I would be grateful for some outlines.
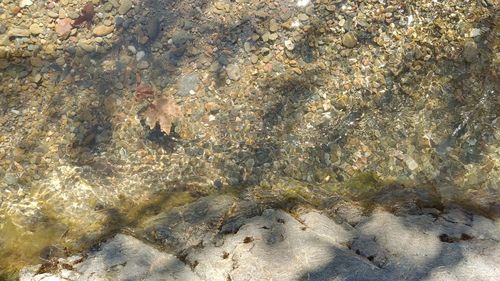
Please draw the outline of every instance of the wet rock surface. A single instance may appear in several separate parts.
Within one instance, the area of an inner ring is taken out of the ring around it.
[[[152,217],[146,224],[146,233],[156,232],[155,240],[148,234],[149,245],[131,236],[119,234],[95,246],[88,253],[52,261],[52,267],[48,269],[46,264],[28,267],[21,271],[21,280],[95,280],[101,278],[116,280],[263,280],[359,280],[499,280],[500,271],[496,265],[500,262],[499,223],[458,208],[452,208],[441,211],[429,208],[418,215],[397,216],[381,209],[376,209],[353,226],[315,211],[294,212],[293,217],[290,213],[277,209],[258,210],[252,204],[226,195],[201,199],[193,203],[169,212]],[[160,249],[169,244],[167,252],[154,248],[155,244]]]

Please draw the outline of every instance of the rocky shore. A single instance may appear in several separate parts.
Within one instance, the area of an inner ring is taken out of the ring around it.
[[[184,281],[209,280],[213,281],[272,280],[354,280],[441,280],[498,280],[500,276],[498,265],[500,261],[500,223],[458,208],[448,208],[441,210],[430,208],[422,209],[412,214],[397,216],[382,209],[376,209],[368,214],[360,214],[353,209],[340,212],[331,210],[317,211],[295,210],[291,213],[276,209],[260,210],[258,206],[226,195],[203,198],[189,205],[153,216],[144,225],[125,234],[118,234],[93,247],[90,251],[64,258],[53,257],[44,264],[27,267],[21,271],[21,281],[89,280],[173,280]]]
[[[428,202],[420,206],[441,209],[454,205],[492,219],[500,218],[500,157],[499,8],[497,0],[449,1],[419,0],[231,0],[3,0],[0,4],[0,279],[15,275],[24,266],[37,263],[52,250],[81,252],[105,237],[139,225],[152,213],[164,212],[211,195],[230,194],[276,211],[291,202],[298,202],[321,212],[331,207],[330,198],[339,198],[367,208],[382,207],[401,217],[410,214],[404,202]],[[244,218],[251,225],[251,217],[263,215],[261,210]],[[377,271],[393,278],[392,268]],[[180,245],[173,245],[170,254],[178,255]],[[133,239],[121,235],[117,244]],[[461,240],[452,246],[471,242]]]

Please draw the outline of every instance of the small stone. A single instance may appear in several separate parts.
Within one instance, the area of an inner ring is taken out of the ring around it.
[[[63,56],[59,57],[56,59],[56,64],[60,66],[64,66],[66,64],[65,60]]]
[[[478,59],[479,53],[476,43],[473,41],[469,41],[464,44],[463,55],[464,60],[469,63],[473,63],[474,62]]]
[[[17,184],[18,180],[18,178],[13,174],[6,174],[4,177],[4,181],[9,185],[13,185]]]
[[[277,39],[278,38],[278,34],[276,33],[270,33],[268,39],[269,37],[269,40],[273,41]]]
[[[134,47],[136,46],[130,45],[126,48],[131,52],[131,53],[136,54],[137,52],[136,48]]]
[[[262,40],[265,42],[269,41],[270,33],[271,32],[265,32],[262,36]]]
[[[290,40],[285,40],[284,44],[286,49],[290,51],[292,51],[293,50],[295,46],[293,42]]]
[[[298,19],[301,21],[307,21],[309,18],[309,16],[305,15],[307,14],[301,13],[298,15]]]
[[[236,64],[229,64],[226,68],[226,72],[228,76],[229,79],[234,80],[239,80],[241,77],[240,69],[238,65]]]
[[[77,46],[79,47],[86,52],[92,52],[96,50],[95,43],[91,40],[82,39],[78,41]]]
[[[252,46],[250,42],[246,41],[244,44],[244,50],[249,53],[252,51]]]
[[[29,28],[32,35],[38,35],[42,33],[43,33],[44,29],[43,31],[43,28],[38,24],[35,23],[31,25],[30,28]]]
[[[473,28],[470,32],[470,37],[476,37],[481,35],[481,29],[477,28]]]
[[[188,96],[197,88],[199,83],[200,83],[200,77],[195,73],[191,73],[180,78],[177,84],[177,94],[180,96]]]
[[[133,4],[131,0],[121,0],[120,3],[120,5],[118,9],[118,13],[122,15],[126,14],[131,8],[132,8]]]
[[[250,56],[250,60],[253,64],[257,63],[259,58],[258,57],[258,56],[254,54]]]
[[[56,25],[55,28],[56,33],[61,37],[65,37],[69,35],[71,31],[72,27],[72,20],[69,18],[66,18],[59,20]]]
[[[97,36],[104,36],[109,34],[113,32],[114,30],[114,26],[110,26],[100,25],[93,29],[93,34]]]
[[[419,166],[417,162],[410,156],[405,154],[403,154],[399,156],[401,160],[403,160],[409,169],[412,171],[418,168]]]
[[[143,60],[141,61],[137,64],[137,67],[140,69],[147,69],[149,67],[149,63],[147,61]]]
[[[55,19],[59,17],[59,14],[51,10],[47,12],[47,14],[50,18],[54,18]]]
[[[29,29],[18,28],[14,27],[14,28],[9,29],[8,33],[9,37],[29,37],[31,33]]]
[[[31,57],[30,60],[30,64],[34,67],[41,67],[44,63],[44,61],[39,57]]]
[[[270,22],[270,24],[269,31],[273,33],[277,31],[279,28],[279,26],[276,20],[275,19],[271,19]]]
[[[214,6],[217,10],[225,10],[226,4],[225,2],[221,1],[217,1],[213,4]]]
[[[57,46],[55,44],[51,43],[49,44],[48,44],[44,46],[43,47],[44,52],[49,55],[51,55],[55,53],[56,52]]]
[[[0,35],[0,46],[6,46],[10,43],[9,36],[7,35]]]
[[[123,17],[119,16],[118,15],[115,19],[115,25],[118,26],[122,26],[124,22],[125,21]]]
[[[343,35],[342,39],[342,43],[345,47],[349,48],[353,48],[358,44],[357,39],[353,32],[347,32],[347,33]]]
[[[150,17],[146,26],[146,31],[147,35],[151,41],[155,40],[158,36],[160,31],[160,20],[156,17]]]
[[[220,110],[220,106],[217,103],[213,102],[206,102],[204,106],[205,110],[209,113],[213,113],[212,114],[216,113]]]
[[[10,11],[12,15],[16,15],[20,12],[21,8],[19,6],[16,6],[12,7]]]
[[[145,57],[145,53],[144,51],[140,51],[136,53],[136,61],[140,61]]]
[[[19,7],[23,8],[29,6],[31,6],[33,4],[32,0],[21,0],[19,4]]]
[[[40,73],[36,73],[32,78],[32,81],[35,83],[39,83],[41,81],[42,77]]]

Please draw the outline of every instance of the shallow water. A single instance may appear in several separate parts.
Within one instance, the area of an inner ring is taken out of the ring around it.
[[[401,196],[400,190],[413,189],[420,194],[432,194],[430,201],[440,204],[458,203],[498,217],[499,203],[500,155],[498,54],[498,14],[492,6],[455,1],[445,4],[422,0],[409,5],[402,1],[357,4],[350,1],[292,1],[171,1],[141,1],[122,15],[113,3],[94,3],[97,13],[91,27],[82,26],[61,37],[55,30],[58,23],[47,11],[56,11],[65,18],[64,12],[79,13],[84,1],[36,3],[13,15],[14,1],[2,2],[0,18],[7,31],[0,35],[1,103],[0,136],[0,265],[7,276],[24,266],[86,248],[115,231],[123,231],[151,215],[215,192],[230,192],[258,201],[298,200],[319,208],[329,196],[343,196],[371,203],[379,203],[377,195],[381,190]],[[15,26],[30,26],[35,22],[44,30],[27,36],[12,33]],[[115,26],[110,35],[96,36],[94,26]],[[351,49],[343,38],[346,31],[355,34],[358,43]],[[161,98],[170,99],[169,106],[159,106]],[[148,127],[151,121],[159,121],[155,128]]]

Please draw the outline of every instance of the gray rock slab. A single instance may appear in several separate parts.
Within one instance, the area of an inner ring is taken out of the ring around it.
[[[74,280],[78,281],[83,280],[87,281],[110,280],[146,280],[150,281],[163,280],[167,281],[182,280],[201,280],[191,270],[191,269],[173,255],[158,250],[130,236],[119,234],[113,238],[102,244],[99,250],[89,253],[88,257],[81,262],[74,265],[72,270],[62,269],[54,273],[43,273],[37,275],[35,270],[24,270],[21,274],[21,280],[25,281],[34,280],[44,281],[55,280]],[[65,264],[65,261],[61,261],[60,265]]]
[[[226,220],[235,224],[229,229],[236,231],[239,225],[243,223],[242,219],[237,215],[232,214],[248,214],[249,217],[257,214],[258,208],[253,204],[247,204],[238,200],[234,197],[229,195],[220,195],[218,196],[210,196],[202,198],[189,205],[173,209],[173,210],[158,215],[147,221],[139,231],[143,233],[143,237],[150,241],[166,246],[170,247],[178,251],[201,244],[204,241],[214,240],[213,239]]]
[[[284,211],[268,209],[261,215],[247,220],[237,233],[225,235],[222,243],[206,246],[202,250],[192,249],[186,259],[191,265],[196,265],[194,271],[202,278],[206,280],[231,280],[235,281],[244,280],[337,280],[382,280],[382,271],[364,259],[354,254],[341,243],[348,239],[349,234],[344,228],[318,213],[313,213],[303,216],[304,223],[300,222]]]
[[[400,217],[387,212],[378,210],[356,226],[358,236],[353,241],[351,249],[360,255],[370,260],[376,265],[386,270],[388,280],[441,280],[500,280],[500,270],[493,264],[500,264],[500,249],[497,241],[490,239],[483,240],[476,237],[491,237],[496,225],[487,219],[482,217],[474,218],[479,222],[475,229],[469,225],[474,221],[470,215],[460,210],[448,210],[440,217],[436,218],[430,215],[411,215]]]
[[[145,225],[144,238],[163,246],[168,246],[177,256],[163,252],[135,238],[120,234],[101,244],[99,248],[85,255],[61,259],[55,272],[36,274],[42,265],[27,267],[21,272],[21,281],[76,280],[86,281],[103,280],[177,280],[181,281],[202,280],[218,281],[277,280],[289,281],[296,280],[349,280],[356,281],[371,280],[392,281],[415,280],[447,281],[452,280],[500,280],[500,249],[498,241],[498,222],[460,209],[446,209],[442,212],[435,209],[424,209],[421,214],[398,216],[378,208],[370,215],[365,215],[355,227],[345,222],[339,223],[319,212],[311,212],[295,217],[281,210],[267,209],[262,212],[254,203],[243,201],[229,195],[215,195],[202,198],[185,206],[176,208],[151,218]]]

